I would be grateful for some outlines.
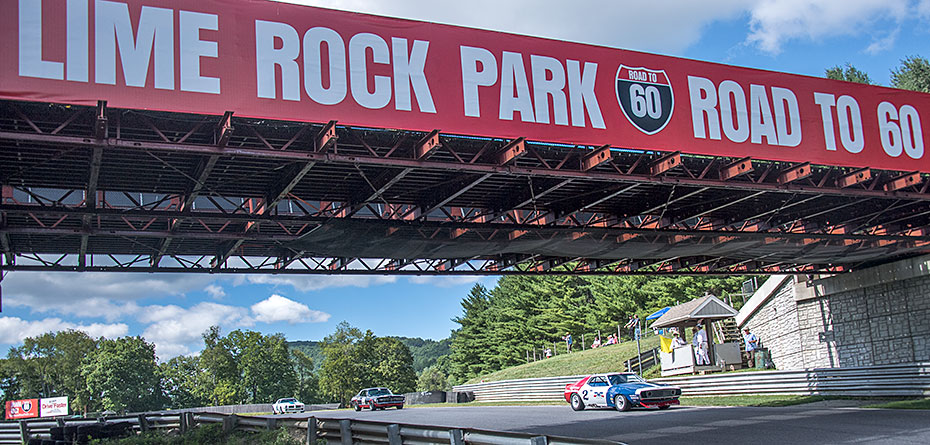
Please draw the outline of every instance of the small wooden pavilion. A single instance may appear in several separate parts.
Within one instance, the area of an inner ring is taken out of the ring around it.
[[[650,327],[654,329],[664,328],[676,331],[690,343],[686,345],[675,348],[670,352],[661,352],[662,375],[666,376],[707,371],[721,370],[729,367],[740,368],[742,360],[739,342],[731,342],[715,344],[711,329],[712,322],[736,316],[738,312],[715,296],[709,294],[682,304],[672,307],[658,318]],[[698,365],[694,347],[692,343],[693,334],[689,335],[690,328],[696,327],[703,328],[707,335],[709,364]]]

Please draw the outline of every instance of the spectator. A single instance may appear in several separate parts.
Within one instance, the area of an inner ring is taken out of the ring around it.
[[[671,345],[673,349],[679,348],[687,345],[687,344],[678,332],[674,332],[674,337],[672,341],[672,345]]]
[[[615,334],[610,334],[607,339],[605,345],[610,345],[615,344],[617,343],[616,338],[614,335]]]
[[[635,334],[639,321],[638,316],[634,314],[635,315],[631,315],[626,325],[625,326],[628,330],[629,335],[631,340],[635,340]]]
[[[709,365],[710,363],[708,355],[708,342],[706,333],[702,327],[696,326],[693,329],[693,343],[696,361],[696,365]]]
[[[571,334],[567,332],[565,336],[563,338],[566,342],[568,354],[569,353],[571,352],[573,342]]]
[[[593,349],[597,348],[601,346],[601,343],[600,338],[596,338],[592,344],[591,347]]]
[[[546,348],[545,351],[545,358],[551,358],[552,356],[552,351],[550,348]]]
[[[743,337],[745,345],[745,350],[747,365],[750,369],[754,367],[754,353],[758,348],[758,338],[755,334],[751,333],[749,327],[744,328],[744,332]]]

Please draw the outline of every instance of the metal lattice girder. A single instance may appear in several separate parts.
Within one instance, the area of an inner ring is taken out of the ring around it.
[[[136,259],[108,267],[178,268],[178,258],[196,255],[193,270],[267,269],[262,267],[229,265],[244,259],[268,269],[289,270],[317,255],[354,259],[335,269],[340,274],[370,260],[358,246],[375,246],[374,254],[391,256],[362,269],[457,273],[462,267],[478,272],[530,273],[529,266],[559,273],[721,273],[725,271],[838,270],[925,252],[930,218],[926,177],[910,172],[869,171],[869,176],[840,166],[792,165],[760,159],[738,159],[626,150],[607,147],[570,147],[518,140],[475,138],[444,134],[341,127],[334,123],[294,123],[237,118],[231,111],[221,117],[7,102],[0,102],[0,179],[4,192],[0,209],[5,268],[31,254],[75,258],[74,267],[99,267],[106,255],[134,255]],[[349,236],[355,241],[343,247],[361,251],[345,256],[330,246]],[[28,267],[62,267],[63,260],[46,260]]]

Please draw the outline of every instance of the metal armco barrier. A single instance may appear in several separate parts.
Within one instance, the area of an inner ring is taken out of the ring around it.
[[[50,428],[55,426],[101,424],[123,422],[130,422],[135,432],[162,429],[177,429],[183,432],[200,424],[218,423],[223,425],[224,432],[241,431],[255,432],[282,427],[298,431],[308,445],[316,445],[318,440],[324,440],[331,445],[377,444],[400,445],[404,443],[457,445],[616,445],[620,442],[493,431],[353,420],[349,419],[327,419],[312,417],[305,419],[239,416],[216,413],[196,413],[189,412],[168,415],[143,413],[136,415],[90,419],[47,420],[43,419],[15,422],[0,422],[0,445],[17,445],[25,443],[30,438],[50,439]]]
[[[685,396],[743,395],[762,394],[862,396],[930,396],[930,363],[912,363],[908,364],[850,368],[821,368],[785,371],[760,371],[654,379],[653,382],[679,386]],[[585,376],[573,376],[514,380],[454,386],[454,391],[473,393],[476,401],[564,401],[564,386],[579,380]]]

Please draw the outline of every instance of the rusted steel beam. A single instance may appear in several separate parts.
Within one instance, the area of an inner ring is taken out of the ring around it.
[[[809,162],[805,162],[791,167],[781,172],[776,181],[780,184],[786,184],[809,177],[812,172],[811,167]]]
[[[836,187],[843,188],[849,187],[867,182],[872,179],[871,169],[867,167],[855,170],[836,179]]]
[[[658,176],[676,167],[681,165],[681,152],[672,152],[661,157],[650,165],[649,170],[651,176]]]
[[[437,149],[441,146],[440,132],[438,129],[432,131],[415,144],[415,151],[416,159],[421,160],[427,159]]]
[[[331,120],[325,125],[315,138],[315,152],[325,152],[336,143],[338,137],[336,133],[336,120]]]
[[[720,169],[719,174],[720,180],[725,181],[752,172],[754,169],[751,157],[746,157],[735,161]]]
[[[588,171],[604,163],[608,162],[611,158],[610,149],[610,145],[604,145],[597,149],[593,152],[582,159],[582,171]]]
[[[503,166],[517,158],[525,155],[527,151],[525,138],[521,137],[512,141],[501,148],[495,160],[497,165]]]
[[[896,177],[884,184],[883,189],[887,192],[891,192],[914,186],[920,184],[922,181],[919,172],[911,172]]]

